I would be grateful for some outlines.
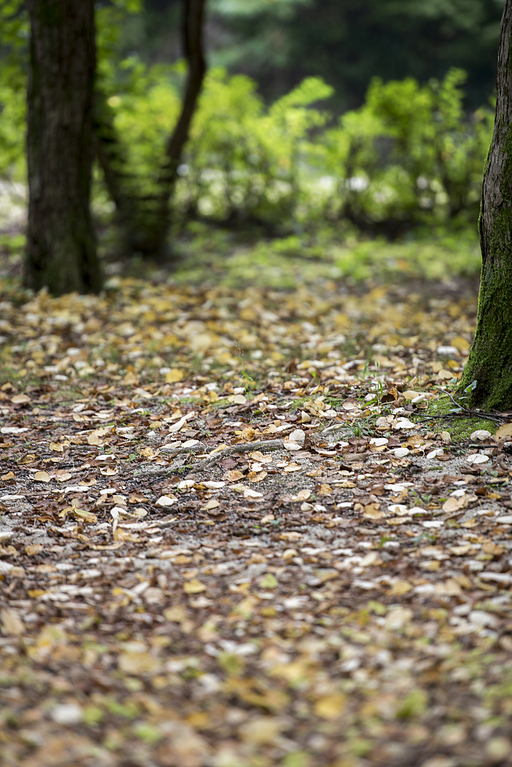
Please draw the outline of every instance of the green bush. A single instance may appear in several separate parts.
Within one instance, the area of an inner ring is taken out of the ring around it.
[[[463,95],[460,85],[464,82],[465,73],[452,68],[442,83],[434,80],[424,87],[408,77],[405,81],[384,83],[376,77],[369,86],[365,105],[360,109],[343,115],[337,127],[326,132],[323,138],[329,171],[337,177],[336,196],[330,199],[331,214],[340,217],[346,216],[361,226],[380,223],[409,225],[432,221],[441,222],[458,218],[474,221],[477,216],[483,167],[492,132],[493,114],[491,108],[483,108],[466,118],[463,109]]]
[[[230,76],[221,68],[208,71],[182,165],[174,202],[176,218],[193,217],[222,223],[257,222],[275,231],[290,232],[347,219],[361,229],[389,235],[398,234],[413,226],[475,221],[479,203],[482,170],[492,131],[492,110],[485,107],[466,117],[463,107],[463,71],[452,69],[443,80],[421,85],[412,79],[384,83],[377,77],[371,82],[363,108],[343,114],[336,124],[332,115],[317,106],[332,95],[332,88],[319,78],[308,78],[288,94],[267,107],[259,96],[254,81],[243,75]],[[98,44],[98,87],[103,94],[109,122],[118,136],[119,152],[126,181],[140,197],[154,195],[165,144],[179,116],[185,72],[184,64],[147,66],[135,54],[121,60],[118,54],[118,32],[123,14],[140,12],[141,0],[118,0],[97,10]],[[0,177],[18,180],[25,178],[24,138],[27,24],[16,14],[15,20],[3,25],[1,42],[11,44],[12,54],[0,64]],[[96,194],[99,201],[106,198],[97,172]],[[19,6],[21,0],[10,0],[9,9]]]

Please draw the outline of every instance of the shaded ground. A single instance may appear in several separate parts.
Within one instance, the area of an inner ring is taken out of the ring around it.
[[[459,376],[471,341],[476,301],[457,292],[429,294],[421,283],[392,289],[360,286],[357,295],[327,279],[292,292],[269,289],[187,288],[115,278],[101,298],[29,296],[15,287],[3,290],[0,326],[2,341],[0,519],[1,674],[0,753],[4,765],[52,766],[287,767],[449,767],[511,764],[512,507],[506,425],[492,438],[493,425],[425,418]]]

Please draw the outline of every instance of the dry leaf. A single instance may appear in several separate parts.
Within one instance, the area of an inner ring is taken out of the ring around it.
[[[206,591],[206,586],[202,582],[195,578],[191,580],[185,582],[183,588],[186,594],[195,594],[200,593]]]
[[[364,508],[363,517],[367,519],[376,520],[384,519],[385,515],[380,509],[380,505],[376,503],[369,503]]]
[[[254,440],[255,438],[256,432],[254,428],[250,427],[246,427],[241,431],[239,435],[241,439],[245,442],[250,442]]]
[[[25,404],[31,401],[29,396],[23,393],[19,394],[17,394],[12,397],[11,402],[14,404]]]
[[[329,720],[337,719],[338,717],[342,715],[346,707],[346,696],[342,693],[335,693],[333,694],[324,696],[315,701],[314,706],[314,713],[321,718]]]
[[[30,544],[26,546],[25,547],[25,551],[28,556],[36,556],[42,552],[44,547],[42,544]]]
[[[43,471],[37,471],[34,475],[34,480],[39,482],[43,482],[46,483],[51,481],[51,477],[50,476],[47,472]]]
[[[22,636],[25,632],[25,626],[17,611],[11,608],[7,607],[0,610],[0,622],[3,635],[12,636]]]
[[[177,368],[173,368],[165,373],[165,379],[166,383],[175,383],[183,380],[185,376],[185,372],[181,369]]]

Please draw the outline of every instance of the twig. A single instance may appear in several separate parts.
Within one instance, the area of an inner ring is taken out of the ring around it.
[[[205,467],[216,462],[218,460],[235,453],[249,452],[252,451],[269,452],[281,449],[283,448],[284,442],[282,438],[277,440],[270,440],[248,443],[238,443],[218,451],[210,454],[207,458],[203,459],[199,468]]]
[[[283,439],[278,439],[246,443],[239,443],[211,453],[207,456],[199,461],[194,467],[200,470],[208,467],[218,461],[228,456],[233,454],[253,451],[268,452],[278,450],[283,448],[284,443]],[[153,476],[166,476],[172,473],[172,469],[166,468],[150,468],[136,472],[136,475]],[[186,454],[190,454],[204,450],[204,446],[193,446],[186,448],[177,448],[173,455]]]
[[[510,414],[506,414],[500,415],[483,411],[475,410],[468,408],[456,401],[450,393],[444,390],[440,390],[444,395],[448,396],[453,404],[458,408],[459,412],[455,412],[443,414],[425,415],[419,417],[425,419],[446,418],[455,418],[460,417],[477,418],[483,420],[490,420],[497,423],[505,422],[510,418]]]

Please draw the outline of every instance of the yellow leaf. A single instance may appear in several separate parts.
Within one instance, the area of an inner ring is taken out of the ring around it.
[[[63,452],[64,448],[62,444],[60,443],[54,442],[50,442],[49,449],[52,451],[59,452]]]
[[[244,474],[240,471],[235,469],[234,470],[230,470],[223,475],[223,479],[230,482],[234,482],[244,478]]]
[[[195,729],[210,729],[211,725],[211,720],[210,716],[207,712],[203,711],[196,711],[186,717],[186,721],[189,725]]]
[[[99,429],[94,431],[87,435],[87,443],[92,446],[99,446],[103,444],[103,440],[102,439],[105,434],[105,430]]]
[[[84,510],[77,508],[73,508],[73,513],[78,517],[84,521],[85,523],[92,524],[96,523],[98,521],[96,515]]]
[[[441,380],[450,380],[457,377],[457,375],[455,372],[449,371],[445,369],[441,369],[437,374],[437,378]]]
[[[402,395],[405,399],[410,400],[414,399],[419,396],[420,396],[421,392],[417,392],[412,390],[407,390],[402,393]]]
[[[184,583],[184,589],[185,593],[190,594],[195,594],[200,593],[206,590],[206,586],[196,578],[193,579]]]
[[[220,505],[219,501],[214,499],[211,499],[201,508],[206,511],[218,508]]]
[[[171,368],[165,375],[165,383],[175,383],[180,381],[184,379],[185,375],[184,370],[176,368]]]
[[[505,550],[503,546],[494,543],[490,541],[487,542],[482,545],[483,552],[487,554],[491,554],[495,556],[499,556],[503,554]]]
[[[363,517],[367,519],[375,520],[379,520],[384,518],[385,514],[380,510],[380,505],[377,503],[369,503],[364,508]]]
[[[30,402],[30,398],[28,395],[24,394],[17,394],[12,397],[11,402],[14,404],[25,404],[29,402]]]
[[[251,482],[255,483],[263,481],[267,476],[267,472],[265,471],[261,471],[257,473],[253,471],[251,471],[247,476],[248,480]]]
[[[0,621],[3,634],[10,636],[21,636],[24,632],[25,628],[23,622],[15,610],[7,607],[1,610],[0,615]]]
[[[277,580],[275,576],[271,573],[267,573],[259,580],[259,586],[262,588],[275,588],[279,585]]]
[[[388,594],[395,596],[399,596],[405,594],[412,590],[413,586],[409,582],[405,580],[399,580],[394,582],[388,592]]]
[[[510,437],[512,434],[512,422],[508,422],[499,427],[494,435],[497,441],[498,440],[505,437]]]
[[[291,462],[285,466],[283,470],[285,473],[289,473],[297,471],[301,471],[302,467],[299,463]]]
[[[272,455],[268,454],[265,454],[260,451],[254,451],[247,454],[253,460],[259,463],[264,464],[268,464],[272,463],[273,459]]]
[[[34,476],[34,480],[40,482],[42,482],[46,483],[51,481],[51,477],[50,476],[47,472],[43,471],[37,471]]]
[[[261,745],[264,744],[271,744],[275,742],[284,726],[282,722],[277,717],[263,716],[253,718],[241,725],[239,729],[240,735],[243,741],[248,743]]]
[[[452,338],[451,345],[453,346],[460,351],[464,351],[469,349],[470,347],[470,343],[465,339],[459,336],[458,336],[453,339]]]
[[[332,490],[330,485],[328,484],[322,484],[319,490],[318,491],[318,495],[323,496],[329,496],[332,494]]]
[[[42,544],[30,544],[25,547],[25,551],[28,556],[35,556],[39,554],[43,549],[44,548]]]
[[[114,533],[114,540],[118,542],[136,542],[140,540],[139,536],[138,536],[120,528],[117,528]]]
[[[148,674],[153,674],[159,670],[160,665],[157,659],[151,656],[148,652],[142,651],[131,651],[120,652],[118,663],[120,669],[126,673],[133,675]]]
[[[64,470],[57,470],[55,473],[55,477],[58,482],[63,482],[68,480],[72,478],[72,474]]]
[[[125,376],[122,382],[126,385],[137,385],[138,383],[138,378],[134,372],[130,371],[128,371]]]
[[[248,442],[250,442],[254,440],[256,432],[254,428],[250,427],[245,427],[240,433],[240,437],[243,441]]]
[[[166,620],[171,622],[180,623],[186,619],[187,615],[185,607],[178,604],[166,609],[163,614]]]
[[[104,476],[110,476],[115,475],[119,472],[117,468],[109,467],[104,467],[100,469],[100,473]]]
[[[344,711],[346,706],[346,696],[341,693],[335,693],[333,694],[324,696],[315,701],[314,706],[314,713],[318,716],[324,719],[330,720],[338,718]]]
[[[0,479],[3,481],[8,481],[16,478],[14,472],[11,471],[1,476]]]
[[[445,502],[442,507],[445,512],[451,513],[455,512],[464,508],[468,505],[469,500],[469,496],[464,495],[459,497],[450,496]]]

